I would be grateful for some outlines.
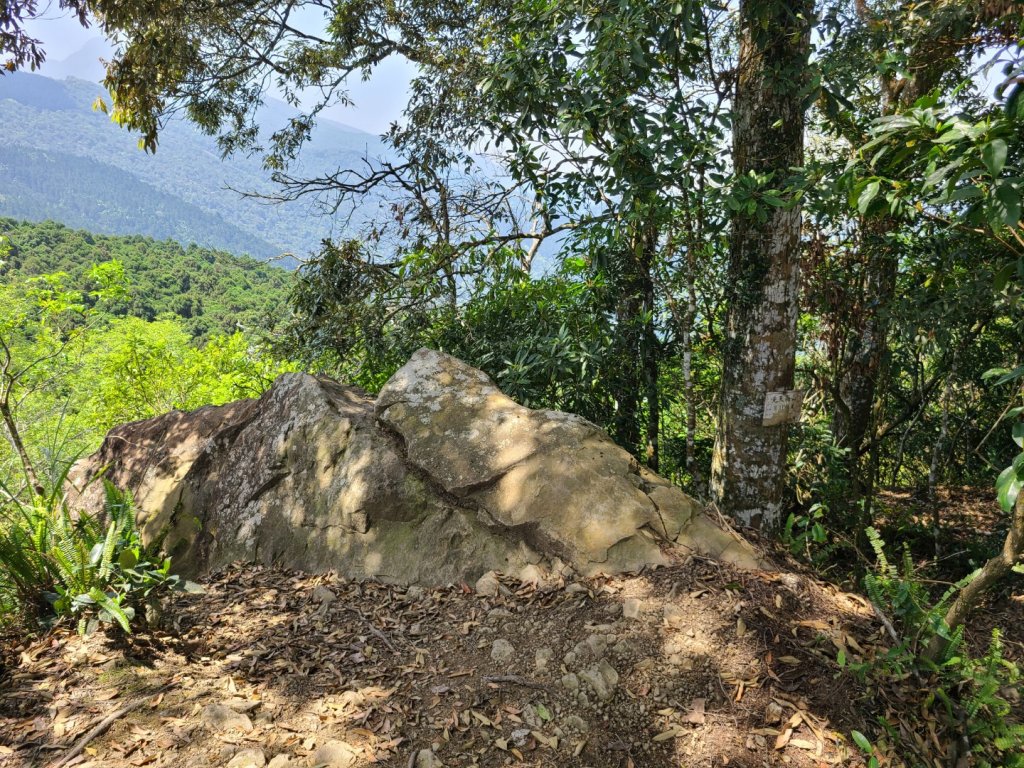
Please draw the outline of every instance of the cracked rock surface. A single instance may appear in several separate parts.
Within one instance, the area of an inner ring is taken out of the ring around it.
[[[114,483],[133,492],[145,541],[160,540],[180,572],[196,576],[240,559],[312,571],[334,570],[350,578],[429,584],[476,580],[488,570],[523,576],[570,570],[586,575],[632,571],[646,565],[663,565],[691,550],[752,569],[760,565],[754,549],[704,515],[697,503],[668,481],[646,470],[595,425],[570,414],[522,407],[502,393],[485,374],[446,354],[421,349],[388,381],[375,402],[359,389],[303,374],[285,374],[260,398],[185,413],[175,412],[112,429],[98,452],[77,465],[70,478],[79,504],[93,511],[102,508],[102,486],[91,481],[103,468]]]

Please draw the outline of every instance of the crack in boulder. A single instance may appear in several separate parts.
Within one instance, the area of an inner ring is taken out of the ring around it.
[[[514,575],[568,567],[582,574],[629,571],[670,562],[676,554],[697,551],[751,568],[761,565],[756,550],[706,516],[693,499],[644,467],[592,423],[569,414],[525,408],[504,395],[485,374],[445,354],[420,349],[385,385],[375,402],[360,390],[306,374],[283,374],[261,398],[167,415],[115,428],[97,453],[75,466],[69,491],[86,510],[102,508],[102,489],[85,483],[107,466],[115,484],[134,490],[142,529],[151,540],[159,530],[181,573],[200,574],[238,560],[255,560],[308,571],[335,570],[350,578],[384,577],[404,583],[470,582],[491,569]]]

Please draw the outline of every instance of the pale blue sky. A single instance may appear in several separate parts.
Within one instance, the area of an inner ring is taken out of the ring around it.
[[[392,121],[398,119],[406,102],[409,82],[414,73],[412,65],[400,57],[392,57],[381,64],[368,82],[353,81],[348,90],[354,105],[350,107],[333,107],[325,113],[329,118],[374,134],[384,133]],[[39,69],[40,74],[62,78],[71,73],[86,79],[99,79],[100,67],[85,69],[80,66],[82,62],[75,58],[76,68],[61,67],[61,62],[87,46],[94,47],[103,37],[96,28],[83,29],[76,20],[56,11],[46,11],[39,20],[27,23],[28,31],[42,41],[47,55],[47,62]]]

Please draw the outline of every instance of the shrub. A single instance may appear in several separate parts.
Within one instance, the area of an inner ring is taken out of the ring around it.
[[[1018,665],[1004,657],[1000,631],[993,630],[988,646],[980,657],[973,657],[965,642],[963,625],[951,631],[944,618],[950,603],[971,578],[961,580],[933,602],[925,584],[917,577],[907,547],[898,565],[889,560],[878,532],[868,528],[867,535],[876,555],[876,569],[865,577],[866,591],[877,611],[884,617],[894,645],[863,663],[848,663],[844,655],[840,655],[840,665],[883,688],[894,690],[903,714],[916,713],[922,734],[934,728],[943,742],[954,745],[959,756],[982,768],[1021,768],[1024,764],[1024,727],[1012,702],[1019,699],[1021,682]],[[924,741],[911,745],[885,717],[880,719],[885,741],[896,753],[912,752],[916,758],[907,764],[931,763],[930,756],[919,754]],[[935,637],[942,638],[942,652],[937,658],[929,651]]]
[[[9,493],[0,510],[0,609],[9,616],[17,615],[47,625],[67,617],[77,620],[79,631],[85,633],[100,623],[115,624],[128,633],[135,621],[161,593],[190,586],[170,573],[170,559],[156,560],[143,547],[135,523],[135,513],[131,497],[104,480],[105,500],[103,514],[72,513],[61,490],[63,482],[48,496],[35,496],[29,504]]]

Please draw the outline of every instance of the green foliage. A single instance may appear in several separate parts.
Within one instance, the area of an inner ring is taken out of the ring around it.
[[[781,534],[782,541],[792,554],[800,556],[812,562],[827,562],[834,547],[830,542],[828,531],[828,508],[820,502],[811,505],[806,512],[797,511],[789,512]]]
[[[72,154],[0,144],[0,163],[4,168],[4,194],[0,199],[0,215],[37,221],[52,220],[74,227],[87,227],[93,231],[114,234],[132,234],[139,232],[161,240],[172,239],[184,244],[196,242],[264,258],[279,256],[282,251],[204,209],[153,188],[150,184],[120,169]],[[5,122],[0,107],[0,126]]]
[[[1013,420],[1010,431],[1012,440],[1021,451],[1013,459],[1010,465],[1004,468],[997,478],[995,485],[998,503],[1005,514],[1012,513],[1021,491],[1024,487],[1024,420],[1020,420],[1024,412],[1024,404],[1006,410],[1006,419]],[[1017,382],[1024,379],[1024,366],[1010,371],[996,369],[987,373],[989,378],[1000,377],[995,381],[996,385]],[[1024,399],[1024,388],[1019,388],[1020,395]]]
[[[807,419],[795,433],[789,459],[790,478],[797,504],[789,513],[781,531],[781,540],[791,553],[824,570],[842,561],[850,548],[848,532],[854,529],[863,511],[863,499],[849,504],[850,486],[843,470],[849,450],[837,447],[830,429],[819,420]]]
[[[854,729],[851,733],[851,737],[858,748],[868,756],[868,768],[877,768],[880,764],[878,758],[874,755],[875,750],[869,739],[862,733]]]
[[[204,344],[197,344],[181,320],[171,315],[155,321],[113,315],[110,309],[121,307],[133,290],[119,261],[107,261],[86,269],[80,279],[89,290],[74,289],[75,283],[66,272],[12,280],[0,286],[0,298],[8,310],[0,319],[0,341],[11,356],[3,386],[8,389],[11,412],[31,463],[53,475],[52,469],[96,448],[106,431],[121,423],[149,417],[174,409],[188,409],[261,395],[280,373],[297,369],[293,364],[276,362],[241,332],[210,337]],[[0,480],[13,485],[12,478],[23,472],[24,462],[6,439],[0,445]]]
[[[938,601],[932,604],[929,590],[916,576],[914,563],[909,548],[905,545],[899,563],[892,563],[885,552],[883,539],[875,529],[871,528],[866,533],[876,557],[875,571],[866,575],[864,581],[866,593],[875,605],[892,612],[904,641],[891,659],[916,659],[936,635],[947,643],[947,658],[939,661],[945,661],[959,650],[963,642],[963,626],[951,631],[944,621],[945,614],[957,591],[967,583],[966,579],[947,589]],[[927,664],[927,660],[922,657],[921,664]]]
[[[1024,726],[1013,703],[1022,693],[1020,670],[1014,662],[1005,658],[999,630],[994,629],[986,651],[974,658],[966,646],[963,625],[951,631],[945,620],[947,609],[959,590],[970,581],[971,576],[950,587],[934,602],[926,584],[918,576],[907,546],[898,564],[889,560],[879,533],[869,528],[867,535],[876,556],[875,570],[864,579],[865,591],[877,609],[890,618],[895,643],[884,652],[856,664],[841,657],[841,666],[880,687],[897,687],[902,697],[913,696],[903,711],[915,712],[921,723],[936,722],[948,743],[967,743],[976,765],[994,767],[1024,766]],[[912,754],[916,746],[903,740],[898,729],[890,728],[884,718],[879,718],[891,747],[900,755]],[[927,651],[935,638],[941,638],[943,652],[936,658]],[[909,690],[903,683],[912,676],[918,683]],[[866,752],[871,750],[857,742]]]
[[[254,348],[252,343],[241,333],[216,336],[201,347],[194,345],[180,322],[168,319],[149,322],[131,317],[112,321],[83,339],[78,375],[82,378],[69,384],[77,417],[90,429],[104,431],[117,424],[158,415],[174,409],[191,410],[207,404],[219,404],[262,394],[279,374],[296,369],[294,365],[277,363]]]
[[[171,590],[185,588],[185,583],[170,573],[170,560],[155,561],[142,545],[135,523],[135,511],[130,497],[104,481],[105,503],[102,515],[71,511],[65,500],[62,482],[47,496],[36,496],[24,503],[3,488],[6,497],[0,506],[0,618],[18,615],[46,624],[65,618],[75,621],[82,633],[100,623],[115,624],[128,633],[146,605]]]
[[[88,292],[101,285],[102,270],[122,269],[126,290],[97,307],[95,297],[84,297],[91,310],[110,317],[136,317],[149,320],[174,316],[184,325],[190,336],[203,341],[218,333],[230,334],[240,329],[264,329],[285,313],[285,302],[293,281],[292,274],[283,269],[227,253],[136,236],[126,237],[98,235],[49,222],[36,224],[0,218],[0,232],[11,246],[8,254],[0,258],[0,275],[7,281],[56,273],[65,273],[65,283]]]
[[[473,281],[464,281],[462,299],[453,307],[442,284],[425,282],[412,292],[408,281],[364,261],[360,245],[350,242],[336,246],[328,244],[317,259],[311,260],[302,270],[292,299],[295,314],[277,351],[375,392],[421,345],[443,350],[486,371],[505,392],[528,406],[564,409],[607,425],[615,405],[607,387],[612,356],[613,323],[601,310],[607,291],[599,278],[589,277],[585,262],[569,261],[558,273],[538,279],[525,274],[511,261],[481,261]],[[403,270],[416,269],[416,255],[403,262]]]
[[[851,187],[851,203],[864,215],[883,212],[896,216],[913,215],[915,202],[924,199],[929,205],[962,207],[964,223],[989,226],[996,234],[1005,227],[1014,227],[1020,219],[1022,187],[1015,161],[1008,163],[1010,144],[1020,145],[1019,125],[1001,109],[995,107],[979,119],[966,119],[959,112],[937,104],[936,96],[927,96],[903,113],[877,118],[873,130],[873,138],[860,148],[858,158],[879,175],[861,175]]]

